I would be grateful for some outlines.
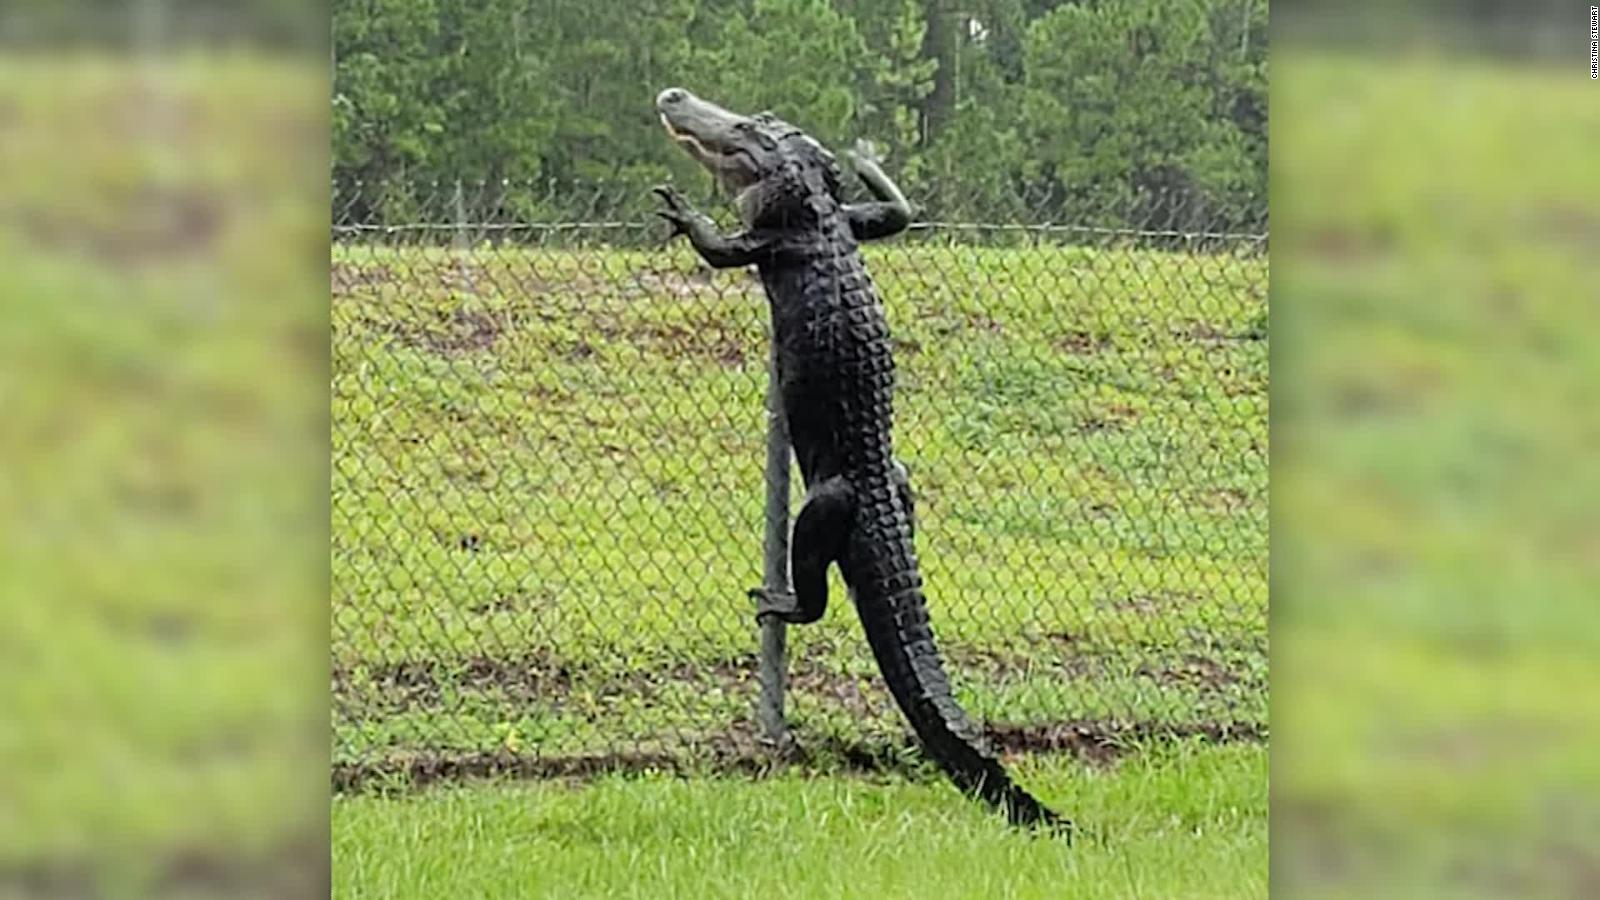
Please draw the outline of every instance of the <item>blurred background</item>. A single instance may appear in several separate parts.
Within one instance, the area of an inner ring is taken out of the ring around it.
[[[1588,7],[1517,3],[1319,4],[1279,2],[1273,6],[1271,193],[1273,220],[1273,889],[1286,896],[1594,896],[1600,892],[1600,707],[1592,699],[1600,678],[1600,534],[1594,454],[1600,289],[1593,266],[1600,246],[1600,84],[1590,79]]]
[[[310,4],[7,3],[0,15],[0,505],[0,896],[315,895],[326,891],[327,189],[326,21]]]

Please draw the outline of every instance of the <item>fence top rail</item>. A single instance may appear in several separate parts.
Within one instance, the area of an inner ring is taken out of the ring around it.
[[[960,221],[923,221],[911,223],[909,230],[917,232],[958,231],[988,231],[1048,234],[1061,233],[1157,238],[1177,238],[1193,240],[1219,240],[1259,243],[1269,240],[1268,231],[1252,232],[1104,227],[1051,222],[1035,223],[968,222]],[[451,222],[361,223],[333,223],[332,232],[341,235],[458,232],[499,233],[553,231],[593,231],[639,229],[650,227],[652,223],[638,220],[611,220],[605,221]]]

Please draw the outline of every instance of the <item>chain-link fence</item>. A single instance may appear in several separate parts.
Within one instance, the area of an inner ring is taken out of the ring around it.
[[[419,778],[501,770],[554,774],[633,766],[760,767],[771,755],[757,723],[759,631],[747,590],[763,582],[767,301],[751,272],[707,270],[683,241],[664,246],[638,192],[593,190],[585,222],[529,218],[545,185],[337,187],[333,255],[333,730],[336,783],[351,788],[395,772]],[[896,453],[910,469],[918,516],[917,542],[936,630],[962,701],[1005,747],[1111,754],[1149,735],[1262,736],[1267,712],[1267,268],[1264,218],[1245,230],[1208,230],[1186,204],[1144,195],[1076,209],[1059,221],[928,222],[862,251],[891,321],[897,362]],[[832,606],[823,622],[788,630],[787,720],[803,754],[817,763],[900,760],[910,743],[835,573]],[[727,203],[705,198],[700,207],[720,217]]]

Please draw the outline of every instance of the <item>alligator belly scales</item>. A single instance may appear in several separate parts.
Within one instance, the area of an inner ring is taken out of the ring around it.
[[[893,458],[891,434],[894,371],[887,321],[858,251],[858,242],[900,233],[910,223],[911,207],[866,151],[856,154],[855,170],[877,200],[848,205],[839,201],[839,170],[831,153],[805,133],[767,113],[743,117],[674,87],[657,96],[657,110],[670,136],[737,194],[744,230],[725,235],[670,187],[658,187],[663,215],[712,267],[756,266],[771,305],[779,385],[791,444],[808,492],[795,521],[791,545],[793,593],[775,597],[757,590],[759,615],[805,624],[821,618],[827,602],[827,567],[836,563],[849,587],[874,655],[892,694],[930,757],[963,789],[1002,809],[1016,825],[1070,826],[1011,780],[973,722],[956,703],[933,638],[913,543],[913,503],[905,470]]]

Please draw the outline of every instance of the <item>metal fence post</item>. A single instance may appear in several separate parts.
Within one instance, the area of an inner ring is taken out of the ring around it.
[[[764,586],[768,591],[787,592],[790,588],[788,567],[790,472],[791,449],[782,412],[782,401],[778,382],[776,342],[774,338],[769,359],[766,404],[767,422],[765,478],[766,482],[764,554]],[[786,623],[770,619],[762,623],[759,670],[760,696],[758,703],[758,720],[763,737],[784,751],[790,747],[791,739],[784,716],[787,664]]]
[[[455,231],[452,244],[457,251],[466,251],[472,246],[468,232],[469,225],[466,210],[463,186],[461,179],[456,179],[454,186],[452,201],[455,224]]]

